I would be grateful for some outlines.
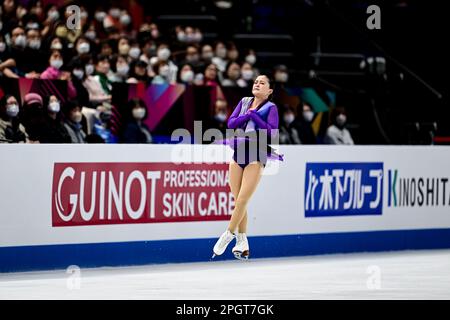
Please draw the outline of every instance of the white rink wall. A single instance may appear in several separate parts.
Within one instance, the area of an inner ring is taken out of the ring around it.
[[[0,186],[0,272],[66,268],[70,264],[89,267],[175,262],[208,261],[214,242],[226,227],[234,202],[228,187],[228,161],[231,157],[231,150],[221,146],[181,145],[0,145],[0,176],[3,182]],[[281,146],[278,151],[284,155],[284,162],[270,162],[249,206],[249,234],[253,257],[273,257],[348,252],[438,248],[450,248],[450,148],[441,146]]]

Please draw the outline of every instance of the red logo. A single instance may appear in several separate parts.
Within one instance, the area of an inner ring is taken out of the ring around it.
[[[55,163],[53,174],[52,199],[52,226],[61,226],[143,223],[199,221],[228,220],[234,207],[234,198],[229,190],[228,164],[196,164],[152,163]]]

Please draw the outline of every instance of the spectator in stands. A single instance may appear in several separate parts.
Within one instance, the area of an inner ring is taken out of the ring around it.
[[[148,75],[148,67],[147,63],[141,60],[137,60],[137,61],[131,63],[131,70],[128,81],[126,82],[131,82],[131,83],[140,81],[143,82],[148,85],[149,83],[153,83],[151,78]],[[158,83],[167,83],[167,74],[169,73],[165,73],[166,77],[162,77],[162,76],[158,79]],[[161,62],[161,64],[165,64],[167,67],[166,69],[168,70],[168,66],[166,62]]]
[[[233,42],[229,42],[228,44],[227,53],[227,57],[228,61],[230,61],[237,62],[239,58],[239,52],[237,47]]]
[[[186,53],[184,61],[180,64],[190,64],[196,72],[197,71],[204,67],[204,63],[200,60],[200,56],[197,47],[193,45],[189,45],[186,49]]]
[[[300,115],[297,117],[296,122],[298,126],[300,139],[302,144],[317,144],[317,138],[312,128],[312,122],[314,118],[314,113],[312,108],[310,104],[306,103],[300,103],[299,107],[296,109],[300,111]]]
[[[212,46],[208,44],[206,44],[202,46],[201,53],[201,61],[202,61],[204,65],[210,64],[212,61],[213,56],[214,58],[214,52]]]
[[[117,143],[118,141],[117,137],[112,133],[111,128],[112,106],[108,103],[104,103],[101,105],[97,106],[95,116],[94,129],[94,133],[100,137],[106,143]]]
[[[128,78],[128,77],[130,70],[129,64],[126,55],[119,55],[112,61],[113,71],[113,75],[109,78],[111,82],[118,82],[125,83]]]
[[[15,69],[16,63],[14,59],[9,57],[8,50],[6,43],[5,43],[3,35],[0,34],[0,76],[5,76],[11,78],[18,78],[18,75],[14,73],[12,69]]]
[[[170,83],[170,78],[169,80],[170,74],[170,68],[167,62],[163,61],[159,61],[153,68],[153,70],[156,74],[152,81],[152,84],[166,84]]]
[[[138,43],[134,41],[130,44],[130,48],[128,52],[129,60],[130,62],[137,61],[139,58],[141,54],[141,50]]]
[[[173,61],[170,60],[171,55],[171,51],[168,45],[164,43],[162,43],[158,46],[157,50],[157,54],[158,62],[166,62],[169,67],[168,80],[169,83],[176,83],[176,80],[178,72],[178,68]],[[155,70],[159,70],[154,68],[153,68],[156,74]],[[151,65],[156,65],[156,63]]]
[[[331,124],[328,128],[325,135],[324,139],[324,143],[327,144],[354,145],[354,142],[350,133],[345,127],[347,121],[347,117],[345,108],[341,107],[337,107],[332,110],[331,115]]]
[[[286,66],[284,65],[277,65],[274,69],[274,78],[276,85],[283,86],[288,82],[289,78],[288,70]]]
[[[244,62],[241,67],[241,79],[245,82],[242,82],[242,86],[247,87],[252,85],[254,80],[256,77],[256,75],[251,64],[247,62]]]
[[[44,97],[43,102],[44,107],[43,114],[43,118],[40,123],[40,127],[38,130],[38,137],[40,143],[71,143],[72,141],[70,136],[64,124],[62,119],[61,104],[60,100],[54,95]]]
[[[227,49],[224,43],[220,41],[217,41],[215,45],[215,54],[213,58],[212,57],[212,61],[217,67],[219,72],[224,73],[228,62],[227,57]]]
[[[122,139],[124,143],[152,143],[152,137],[149,129],[147,125],[143,122],[146,118],[148,114],[146,104],[140,99],[133,99],[129,101],[127,111],[128,109],[128,120],[126,124]]]
[[[295,121],[295,114],[293,108],[289,106],[285,106],[282,114],[279,133],[280,144],[301,144],[302,142],[299,135],[299,130]]]
[[[40,134],[42,129],[43,123],[44,114],[43,105],[43,99],[39,94],[35,93],[27,93],[24,98],[24,102],[21,114],[21,121],[25,128],[28,134],[30,142],[39,142],[40,138]]]
[[[194,71],[191,65],[189,64],[185,64],[181,66],[178,79],[178,82],[181,83],[188,85],[192,85],[194,82],[194,78],[195,76]]]
[[[29,57],[26,64],[23,65],[23,71],[26,73],[34,73],[36,76],[44,71],[46,62],[46,56],[42,48],[42,44],[38,23],[29,23],[30,29],[27,29],[26,33],[27,41],[27,47],[25,50],[25,55]]]
[[[242,79],[241,78],[241,69],[240,65],[236,62],[230,61],[227,66],[224,78],[221,83],[223,87],[246,87],[247,83]]]
[[[64,109],[64,117],[65,115],[64,125],[70,137],[72,143],[85,143],[86,135],[82,128],[82,118],[81,107],[78,102],[79,101],[73,100],[69,100],[71,101],[66,102]]]
[[[20,122],[19,117],[18,117],[20,108],[18,100],[12,95],[6,94],[0,100],[0,142],[11,142],[15,143],[24,142],[28,142],[28,135],[26,131],[24,126]]]
[[[224,136],[225,136],[227,127],[227,123],[226,122],[228,118],[228,105],[226,100],[221,98],[218,98],[215,103],[215,107],[214,114],[207,124],[207,129],[213,128],[218,129],[221,131]]]
[[[67,69],[71,72],[71,80],[74,86],[77,93],[77,98],[81,105],[86,106],[90,106],[89,93],[85,87],[84,88],[83,82],[85,81],[87,76],[85,71],[85,67],[80,57],[76,57],[76,58],[72,60]]]
[[[71,80],[71,76],[70,72],[65,71],[61,71],[61,67],[63,66],[63,58],[61,52],[58,50],[52,50],[49,59],[49,65],[47,69],[42,73],[40,77],[41,79],[60,80],[68,80],[68,94],[69,98],[74,98],[77,94],[76,90]]]
[[[213,86],[217,86],[219,85],[218,74],[218,70],[216,65],[212,63],[208,65],[207,65],[203,73],[204,77],[202,85]]]

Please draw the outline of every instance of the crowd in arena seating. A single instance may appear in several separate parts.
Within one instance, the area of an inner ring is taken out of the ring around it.
[[[26,7],[15,0],[4,0],[1,9],[0,34],[0,77],[9,78],[50,79],[67,81],[67,91],[68,101],[63,102],[56,96],[41,96],[36,93],[28,93],[23,100],[7,93],[0,99],[0,142],[74,143],[99,142],[152,143],[152,134],[143,121],[147,115],[147,108],[142,100],[135,99],[129,102],[129,114],[119,137],[111,131],[108,124],[111,117],[112,83],[174,84],[179,83],[197,86],[215,86],[218,92],[215,112],[212,116],[215,126],[222,129],[230,112],[221,90],[222,87],[250,88],[258,73],[256,52],[250,48],[239,48],[232,42],[217,41],[211,42],[205,41],[201,30],[193,26],[176,26],[165,34],[159,29],[157,24],[146,19],[138,26],[133,23],[130,12],[123,8],[112,6],[89,11],[81,5],[79,25],[72,29],[67,22],[74,12],[66,11],[66,6],[61,7],[51,4],[44,7],[41,0],[31,0]],[[303,106],[301,110],[280,110],[280,123],[281,143],[316,143],[317,141],[311,126],[314,114],[309,106]],[[328,136],[346,135],[344,138],[327,138],[329,143],[354,143],[345,131],[342,118]],[[275,81],[281,84],[287,83],[289,78],[286,66],[277,66],[272,75]],[[84,108],[90,108],[96,122],[87,129],[83,122],[85,115]]]

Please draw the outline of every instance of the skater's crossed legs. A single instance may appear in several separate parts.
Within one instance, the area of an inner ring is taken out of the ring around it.
[[[230,188],[235,198],[235,206],[229,225],[228,230],[234,233],[239,226],[238,232],[242,233],[246,233],[247,217],[247,205],[259,182],[263,171],[263,168],[260,162],[253,162],[249,164],[243,169],[235,162],[231,160],[230,165]]]

